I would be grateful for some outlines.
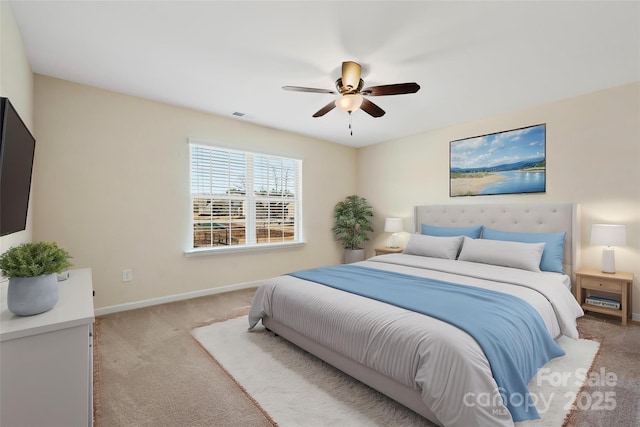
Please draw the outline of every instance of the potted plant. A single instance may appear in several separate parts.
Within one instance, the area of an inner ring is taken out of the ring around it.
[[[69,253],[52,242],[31,242],[12,247],[0,256],[0,270],[4,276],[9,278],[9,282],[7,298],[7,304],[10,311],[16,315],[27,316],[42,313],[51,309],[57,303],[58,293],[57,274],[71,266]]]
[[[336,204],[334,211],[335,224],[332,230],[340,241],[345,249],[345,257],[344,262],[348,263],[365,260],[364,249],[359,246],[370,238],[367,233],[373,231],[371,220],[373,216],[372,208],[365,198],[357,195],[352,195],[347,197],[342,201]]]

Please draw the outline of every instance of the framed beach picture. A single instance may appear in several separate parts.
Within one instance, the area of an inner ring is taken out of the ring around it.
[[[532,126],[453,141],[450,142],[450,197],[526,193],[544,193],[546,189],[546,123]]]

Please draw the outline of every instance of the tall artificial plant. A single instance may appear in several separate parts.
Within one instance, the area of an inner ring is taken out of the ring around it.
[[[366,199],[357,195],[352,195],[347,197],[342,201],[336,204],[334,211],[335,224],[332,230],[336,235],[346,249],[360,249],[360,245],[364,242],[369,240],[368,232],[372,232],[371,218],[373,217],[372,206],[368,203]]]

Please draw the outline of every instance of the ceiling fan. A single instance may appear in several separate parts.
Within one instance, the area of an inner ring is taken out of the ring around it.
[[[421,87],[415,82],[384,85],[367,87],[363,88],[364,83],[361,77],[361,67],[358,63],[350,61],[346,61],[342,63],[342,76],[336,80],[335,84],[337,91],[332,90],[292,86],[283,86],[283,89],[293,91],[332,94],[341,95],[340,97],[326,105],[315,113],[312,117],[321,117],[336,107],[350,114],[360,108],[365,112],[375,118],[383,116],[385,111],[363,96],[380,96],[408,94],[417,92]]]

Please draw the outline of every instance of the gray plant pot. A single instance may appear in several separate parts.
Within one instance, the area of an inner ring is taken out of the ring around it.
[[[9,279],[7,301],[8,309],[16,315],[23,316],[29,316],[39,314],[47,311],[53,308],[58,300],[58,289],[57,274],[53,274],[30,277],[15,277]]]
[[[347,264],[353,263],[355,262],[364,261],[365,257],[365,253],[364,249],[345,249],[344,256],[344,263]]]

